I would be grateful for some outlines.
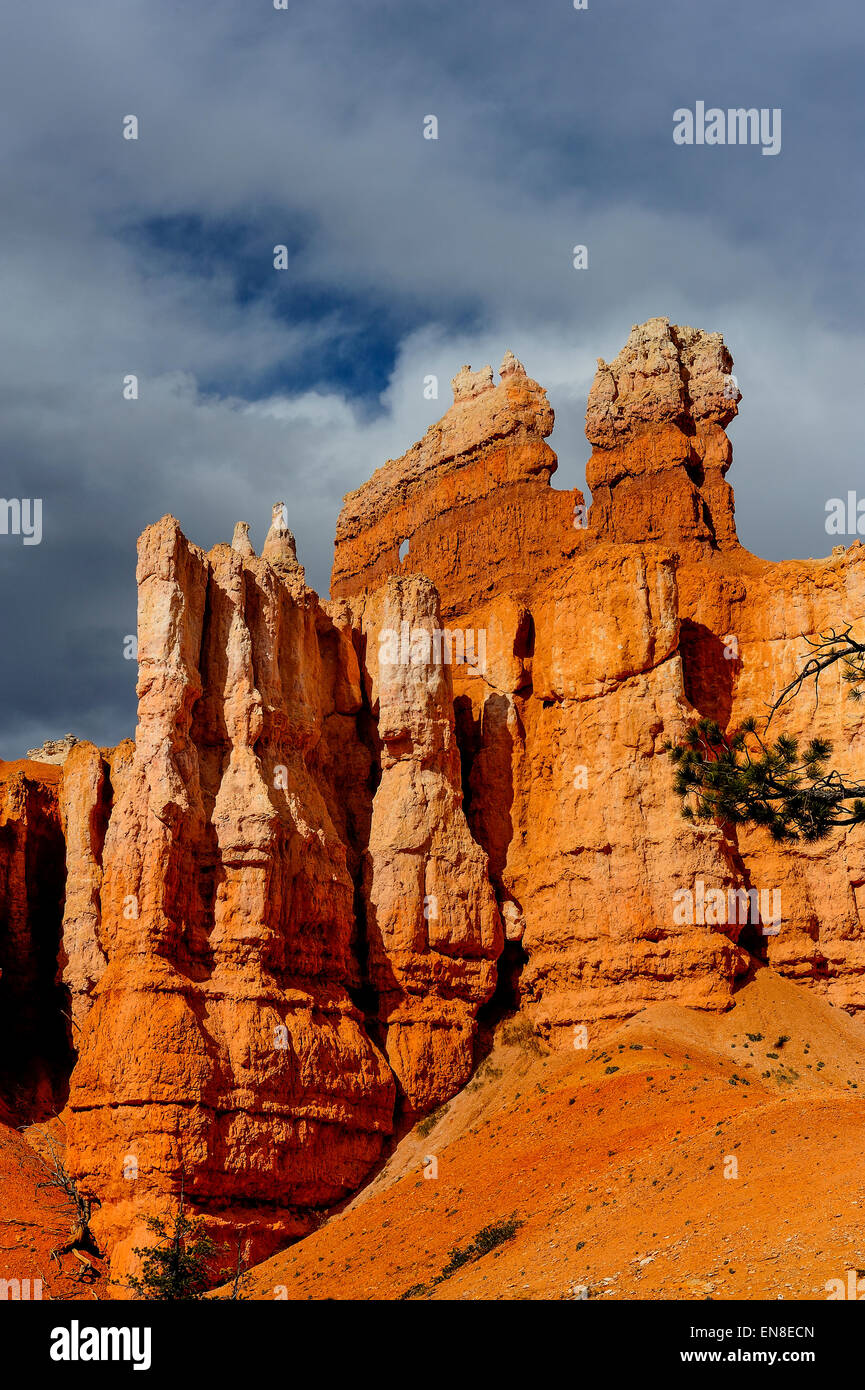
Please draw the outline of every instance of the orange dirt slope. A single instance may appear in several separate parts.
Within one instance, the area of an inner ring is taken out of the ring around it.
[[[826,1282],[865,1265],[865,1179],[861,1166],[865,1100],[865,1026],[764,967],[738,993],[731,1011],[714,1016],[671,1005],[653,1005],[584,1050],[545,1054],[523,1023],[499,1028],[494,1048],[474,1080],[447,1105],[404,1137],[385,1167],[351,1204],[310,1236],[250,1271],[245,1295],[258,1299],[675,1299],[827,1299]],[[474,1243],[480,1232],[512,1219],[516,1232],[479,1256]]]
[[[60,1263],[51,1259],[51,1251],[68,1241],[74,1213],[72,1204],[56,1188],[41,1186],[49,1175],[39,1157],[41,1151],[50,1160],[50,1155],[42,1137],[48,1133],[62,1153],[63,1127],[60,1121],[32,1127],[26,1133],[0,1122],[0,1210],[3,1214],[0,1236],[0,1280],[22,1282],[17,1291],[13,1285],[5,1296],[47,1300],[104,1299],[110,1296],[104,1263],[96,1258],[92,1261],[99,1278],[79,1278],[80,1264],[70,1252],[61,1256]]]

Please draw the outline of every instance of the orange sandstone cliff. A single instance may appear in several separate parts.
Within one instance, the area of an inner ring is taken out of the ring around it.
[[[132,1267],[147,1215],[171,1210],[180,1190],[218,1235],[243,1236],[256,1260],[312,1227],[317,1213],[358,1189],[402,1121],[455,1095],[476,1066],[478,1022],[518,1009],[553,1046],[570,1047],[576,1027],[601,1033],[654,1002],[723,1012],[755,957],[852,1012],[865,1008],[865,837],[857,829],[818,846],[777,846],[763,833],[683,822],[664,745],[700,713],[730,725],[764,707],[803,662],[805,635],[865,616],[865,552],[857,544],[825,560],[766,563],[743,550],[736,537],[727,426],[741,398],[722,337],[654,319],[634,329],[616,360],[599,363],[587,408],[591,500],[553,487],[552,410],[542,389],[509,352],[499,374],[462,368],[454,380],[454,404],[422,440],[346,498],[337,526],[330,602],[308,588],[281,502],[259,559],[241,522],[231,543],[204,553],[166,516],[139,540],[139,711],[135,741],[108,752],[74,741],[57,766],[3,774],[0,857],[5,1012],[14,1019],[40,979],[68,999],[68,1021],[39,1086],[64,1092],[62,1047],[74,1050],[66,1111],[70,1167],[103,1204],[94,1223],[120,1276]],[[841,766],[863,765],[864,719],[831,679],[784,708],[777,729],[831,737]],[[780,890],[781,920],[678,921],[675,894],[717,888]],[[54,845],[55,908],[33,906],[28,863]]]
[[[65,856],[58,798],[59,768],[24,759],[0,763],[0,1120],[12,1121],[21,1116],[40,1120],[55,1113],[63,1105],[71,1057],[63,1011],[66,1004],[57,979],[65,872]]]

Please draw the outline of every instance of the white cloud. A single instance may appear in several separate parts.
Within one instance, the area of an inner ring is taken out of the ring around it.
[[[800,68],[821,39],[771,31],[747,6],[735,6],[738,58],[709,45],[694,68],[694,6],[676,2],[661,14],[635,2],[586,18],[564,10],[527,24],[525,6],[503,2],[477,19],[449,0],[433,5],[298,6],[290,15],[219,2],[191,9],[161,0],[94,0],[86,6],[20,7],[0,19],[0,151],[5,167],[0,275],[0,493],[44,498],[45,542],[27,553],[0,543],[0,576],[15,600],[0,607],[0,647],[5,655],[0,754],[71,728],[105,742],[131,730],[133,705],[121,641],[134,618],[134,541],[146,523],[171,510],[198,544],[229,538],[234,519],[249,519],[260,547],[273,499],[285,497],[310,581],[326,589],[341,496],[409,447],[450,403],[449,379],[463,362],[497,365],[509,347],[544,386],[557,413],[558,487],[579,485],[588,451],[581,417],[597,356],[615,356],[632,323],[658,313],[726,334],[744,395],[732,469],[741,538],[766,555],[828,551],[823,503],[858,481],[860,313],[851,275],[832,277],[833,257],[859,212],[847,175],[857,130],[844,122],[821,144],[823,88],[803,89]],[[667,127],[685,69],[695,80],[766,84],[770,48],[772,82],[785,85],[785,150],[780,160],[747,162],[747,151],[724,151],[714,163],[674,151]],[[231,235],[247,237],[244,253],[268,262],[276,241],[293,246],[292,268],[256,297],[239,294]],[[142,224],[185,216],[200,219],[206,245],[159,252]],[[347,387],[353,365],[377,362],[377,386],[361,398]],[[140,375],[141,399],[124,403],[119,384],[128,371]],[[141,140],[123,142],[120,119],[131,111],[141,118]],[[422,117],[439,115],[440,141],[421,139]],[[589,270],[571,268],[571,246],[589,245]],[[439,401],[423,399],[423,376],[439,375]],[[845,101],[843,73],[832,82],[832,100]],[[832,5],[838,34],[847,11]]]

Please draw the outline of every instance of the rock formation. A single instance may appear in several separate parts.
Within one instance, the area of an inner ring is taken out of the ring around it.
[[[235,525],[232,541],[232,549],[244,556],[253,558],[255,553],[250,540],[249,533],[249,522],[238,521]]]
[[[580,492],[558,492],[547,485],[558,463],[546,441],[555,421],[545,393],[508,354],[499,386],[493,384],[491,367],[473,375],[466,367],[454,379],[454,405],[401,460],[385,463],[364,486],[347,496],[338,520],[331,592],[337,598],[374,590],[391,574],[421,573],[432,580],[440,595],[443,613],[465,612],[486,598],[551,571],[563,556],[579,550],[584,534],[574,527],[575,505],[584,502]],[[407,559],[399,561],[400,545],[409,539]]]
[[[450,665],[435,659],[435,633],[441,632],[438,595],[428,579],[416,576],[388,581],[363,607],[360,626],[365,639],[371,704],[381,745],[381,780],[374,796],[363,886],[366,907],[369,981],[378,998],[377,1018],[385,1034],[388,1059],[413,1107],[425,1109],[455,1092],[471,1076],[475,1019],[479,1007],[492,997],[504,937],[498,907],[489,879],[486,855],[472,837],[462,806],[461,764],[456,738]]]
[[[38,748],[28,750],[25,757],[30,761],[49,764],[63,764],[78,740],[74,734],[68,732],[62,739],[48,740]]]
[[[77,742],[62,767],[4,773],[0,849],[4,1001],[15,1011],[39,978],[32,941],[52,943],[78,1055],[69,1082],[70,1165],[104,1203],[95,1222],[120,1275],[130,1268],[146,1214],[170,1210],[180,1190],[216,1232],[247,1235],[255,1259],[307,1229],[313,1218],[364,1181],[398,1120],[448,1100],[473,1072],[479,1014],[519,1009],[553,1045],[570,1046],[582,1027],[593,1036],[655,1001],[723,1011],[756,956],[852,1012],[865,1008],[865,835],[856,829],[818,846],[777,847],[761,832],[683,823],[664,746],[699,713],[729,724],[761,709],[802,663],[805,635],[865,615],[865,548],[857,545],[819,561],[762,562],[736,539],[726,428],[741,398],[722,337],[654,319],[635,329],[613,363],[600,362],[588,403],[590,510],[580,492],[554,489],[553,414],[543,390],[508,351],[496,382],[491,367],[456,374],[453,405],[416,445],[346,498],[337,526],[330,602],[309,590],[281,502],[258,559],[240,522],[231,543],[204,553],[166,516],[139,540],[139,711],[135,741],[110,752]],[[832,737],[841,766],[863,766],[865,723],[836,678],[784,707],[777,729]],[[40,936],[32,886],[35,863],[62,839],[67,842],[62,946],[57,941],[63,883],[54,884],[55,924]],[[780,930],[761,899],[780,891]],[[733,903],[731,921],[704,906]]]
[[[96,944],[106,960],[82,1023],[70,1095],[70,1154],[75,1171],[104,1198],[99,1230],[115,1247],[114,1265],[122,1270],[145,1231],[141,1220],[184,1186],[187,1201],[219,1230],[242,1231],[258,1254],[307,1228],[309,1210],[335,1201],[362,1181],[392,1126],[394,1081],[348,991],[360,983],[352,948],[354,887],[314,759],[326,720],[351,714],[361,704],[357,662],[310,590],[290,590],[270,564],[220,544],[208,555],[186,541],[172,517],[146,530],[139,546],[139,717],[134,753],[111,812],[102,853],[101,913]],[[339,646],[343,668],[321,658],[326,645]]]
[[[272,521],[265,540],[262,556],[287,579],[292,579],[302,584],[304,580],[304,571],[297,559],[295,537],[288,527],[286,506],[284,502],[277,502],[272,508]]]
[[[67,1023],[62,1011],[68,1006],[57,981],[65,871],[65,855],[58,800],[59,766],[22,760],[0,763],[0,1114],[19,1124],[54,1114],[63,1105],[71,1062]]]
[[[76,741],[65,762],[60,792],[60,812],[66,846],[67,872],[60,961],[60,978],[68,991],[73,1029],[79,1030],[90,1008],[93,992],[106,966],[107,957],[102,945],[102,918],[103,847],[112,804],[120,789],[124,774],[133,761],[135,750],[132,740],[126,740],[115,749],[104,752],[87,741]]]
[[[733,456],[724,427],[736,414],[741,394],[732,373],[732,359],[720,336],[670,324],[668,319],[656,318],[632,329],[626,345],[610,365],[601,360],[588,398],[586,434],[594,447],[587,469],[587,483],[592,492],[591,530],[609,540],[641,542],[656,540],[674,545],[681,554],[689,541],[696,545],[687,551],[696,558],[707,545],[722,547],[736,543],[732,492],[724,477]]]
[[[331,592],[344,598],[376,591],[388,574],[425,573],[436,584],[449,628],[486,632],[486,670],[455,666],[454,690],[470,827],[489,857],[497,895],[522,951],[517,1000],[544,1032],[566,1043],[575,1024],[601,1022],[662,999],[723,1008],[749,958],[741,943],[850,1009],[864,1008],[861,831],[818,846],[779,849],[760,831],[739,834],[683,824],[662,745],[699,712],[729,723],[763,709],[808,654],[802,637],[865,613],[863,549],[856,545],[821,561],[766,563],[739,545],[727,472],[732,454],[725,430],[741,397],[723,338],[658,319],[633,328],[625,348],[610,365],[601,361],[588,400],[587,433],[594,447],[586,472],[593,496],[587,526],[579,525],[582,494],[556,492],[549,484],[556,463],[543,441],[553,425],[545,395],[508,353],[498,385],[465,367],[454,380],[454,406],[401,460],[387,464],[346,501],[338,524]],[[673,922],[673,893],[697,886],[781,890],[783,930],[766,936],[755,912],[735,922],[686,928]],[[836,679],[788,706],[777,728],[832,737],[841,765],[861,766],[865,729]],[[411,537],[409,555],[398,561],[399,539]]]

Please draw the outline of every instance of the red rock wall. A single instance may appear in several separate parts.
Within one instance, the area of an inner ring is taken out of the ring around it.
[[[139,543],[139,715],[135,741],[109,754],[77,743],[65,761],[61,801],[68,869],[61,966],[79,1049],[69,1100],[70,1164],[103,1204],[97,1223],[120,1275],[130,1268],[146,1214],[171,1209],[180,1188],[217,1234],[248,1234],[255,1259],[307,1228],[315,1212],[358,1187],[382,1153],[398,1109],[425,1110],[450,1097],[472,1074],[478,1018],[502,976],[514,1003],[560,1046],[659,1000],[724,1010],[755,953],[853,1011],[865,1007],[865,837],[857,830],[816,847],[779,849],[763,835],[683,822],[664,745],[700,712],[729,724],[764,707],[802,661],[805,635],[865,613],[865,570],[859,545],[826,560],[770,564],[748,554],[736,540],[726,426],[740,399],[722,338],[656,319],[633,330],[620,356],[600,366],[588,401],[590,516],[579,492],[553,488],[552,413],[544,392],[508,353],[497,385],[489,368],[456,376],[453,408],[411,449],[347,498],[338,523],[330,603],[308,590],[281,503],[259,560],[241,523],[232,542],[204,554],[165,516]],[[841,765],[862,767],[863,719],[834,678],[790,704],[777,728],[833,737]],[[755,923],[684,923],[675,916],[677,893],[702,887],[781,889],[782,930],[766,938]],[[32,820],[19,796],[0,855],[0,900],[21,902],[27,879],[19,828]],[[29,929],[15,920],[7,936],[24,941]],[[444,659],[457,637],[468,650]]]
[[[335,681],[322,661],[318,629],[333,638],[332,625],[310,590],[289,587],[269,564],[219,545],[208,556],[185,540],[172,517],[145,531],[139,547],[139,716],[134,755],[110,817],[103,854],[100,942],[106,961],[81,1028],[70,1099],[70,1162],[83,1182],[103,1197],[99,1231],[115,1247],[114,1270],[129,1268],[131,1247],[144,1237],[143,1215],[171,1204],[182,1180],[190,1208],[208,1216],[215,1230],[245,1233],[255,1258],[307,1227],[310,1209],[334,1201],[361,1183],[392,1125],[395,1083],[348,991],[359,975],[352,954],[354,888],[343,845],[310,764],[327,717],[350,713],[360,702],[357,665],[350,643],[342,643],[348,666]]]
[[[579,495],[554,491],[548,465],[524,479],[525,496],[515,504],[508,461],[487,473],[488,491],[469,519],[454,511],[452,479],[498,453],[524,458],[526,428],[538,460],[551,422],[542,390],[518,373],[494,387],[489,369],[455,378],[455,405],[419,444],[348,498],[338,525],[333,587],[341,596],[375,590],[385,575],[425,571],[438,586],[444,623],[486,632],[487,656],[484,673],[465,665],[454,669],[458,727],[468,769],[467,818],[477,841],[487,850],[508,934],[524,951],[519,1003],[549,1035],[567,1045],[574,1024],[598,1024],[663,999],[724,1008],[750,958],[743,945],[852,1010],[864,1008],[861,829],[814,847],[777,849],[761,831],[734,834],[682,821],[663,744],[700,712],[727,724],[762,710],[808,654],[803,638],[844,617],[855,621],[865,615],[860,546],[826,560],[771,564],[748,554],[736,538],[732,492],[725,477],[733,455],[724,429],[741,398],[721,336],[654,320],[635,328],[614,363],[601,362],[588,401],[587,432],[594,449],[586,471],[593,498],[586,531],[566,524]],[[775,936],[736,923],[685,930],[673,920],[675,892],[703,886],[781,889],[783,926]],[[777,721],[778,732],[824,733],[835,741],[840,765],[862,767],[863,721],[834,678],[822,686],[818,710],[811,695],[800,697]],[[432,542],[436,526],[453,528],[454,549]],[[395,545],[404,534],[412,537],[408,557],[400,564]],[[523,506],[514,542],[513,506]]]
[[[22,760],[0,763],[0,1110],[15,1124],[46,1118],[63,1105],[72,1060],[69,1045],[68,1003],[56,980],[65,874],[63,838],[58,803],[59,768]]]
[[[499,385],[493,385],[491,369],[473,374],[465,367],[454,380],[455,404],[402,459],[384,464],[362,488],[347,496],[337,523],[331,593],[336,599],[371,592],[392,575],[422,574],[433,581],[441,597],[443,613],[466,612],[489,595],[531,583],[579,548],[585,534],[573,526],[575,506],[584,500],[579,491],[559,492],[547,485],[558,463],[546,441],[555,421],[545,392],[508,353]],[[409,540],[409,552],[401,563],[398,552],[404,540]]]
[[[71,1163],[81,1182],[104,1199],[96,1226],[114,1249],[114,1271],[127,1270],[147,1213],[169,1206],[182,1184],[191,1209],[207,1216],[215,1230],[246,1233],[256,1258],[309,1227],[310,1213],[356,1189],[378,1156],[392,1124],[398,1084],[408,1106],[426,1108],[452,1094],[470,1075],[476,1011],[492,991],[502,932],[483,853],[471,838],[460,807],[460,772],[449,680],[440,670],[435,688],[412,668],[375,691],[382,755],[377,792],[378,743],[360,730],[368,713],[347,610],[322,606],[290,557],[270,562],[221,544],[205,556],[168,516],[143,534],[139,549],[139,719],[133,756],[119,779],[100,857],[94,844],[104,774],[90,746],[77,746],[67,764],[71,896],[67,911],[67,981],[82,1003],[69,1110]],[[442,917],[424,933],[423,890],[440,898]],[[369,912],[355,912],[364,881],[369,883]],[[421,609],[431,617],[437,600],[428,583]],[[368,1017],[356,1003],[374,995]]]
[[[390,580],[364,604],[361,616],[371,703],[381,745],[381,780],[374,796],[363,884],[367,928],[369,981],[377,997],[377,1017],[385,1034],[388,1059],[413,1108],[426,1109],[457,1091],[471,1076],[476,1015],[495,989],[495,964],[503,947],[503,930],[485,853],[473,838],[463,810],[460,756],[456,740],[451,667],[434,659],[433,634],[441,629],[438,595],[428,578],[416,576]],[[382,638],[389,639],[393,650],[384,651]]]

